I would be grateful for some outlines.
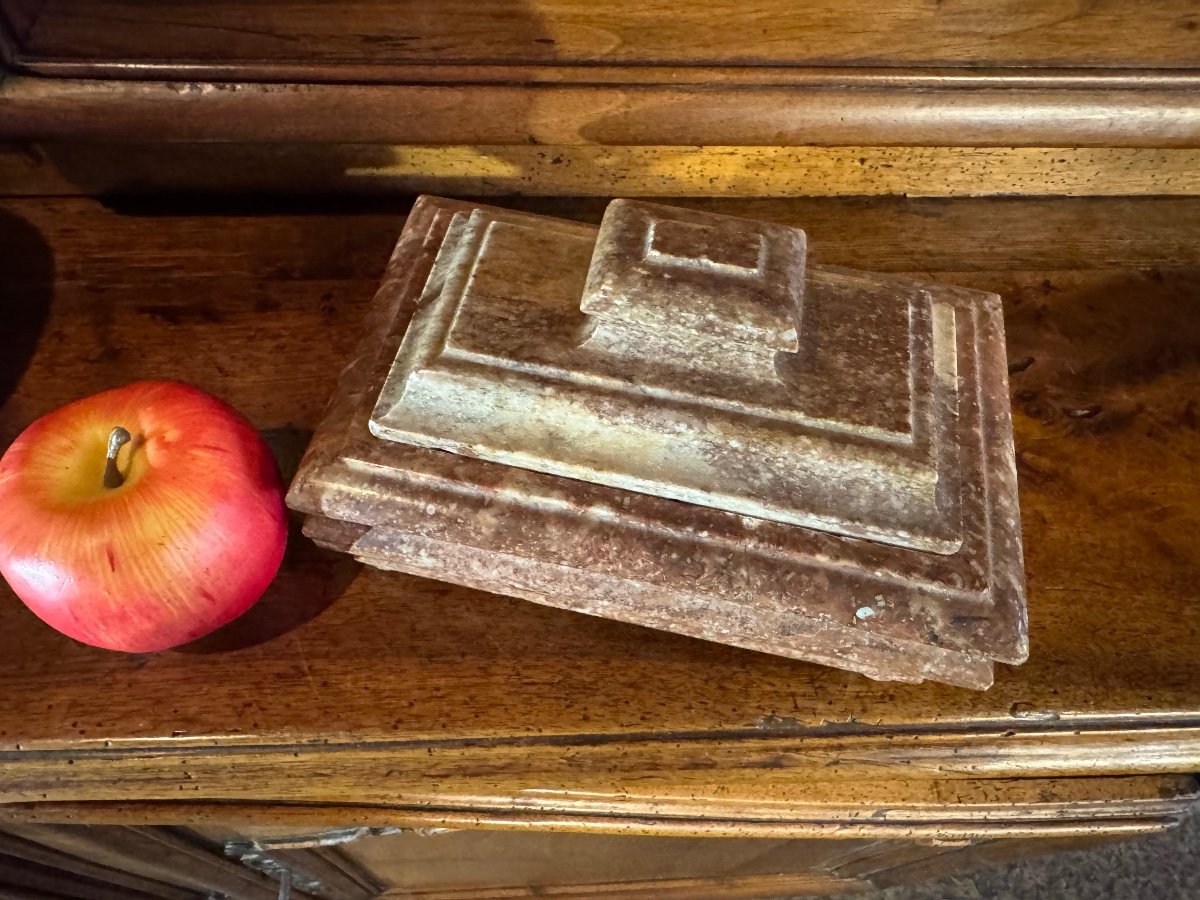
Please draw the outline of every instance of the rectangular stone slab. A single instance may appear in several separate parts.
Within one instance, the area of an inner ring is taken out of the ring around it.
[[[348,367],[289,493],[289,503],[311,516],[306,526],[315,539],[379,566],[460,583],[561,607],[862,672],[873,678],[912,681],[932,679],[978,689],[991,684],[993,660],[1020,663],[1027,653],[1023,575],[1000,306],[995,296],[842,270],[806,269],[806,296],[846,279],[881,297],[923,296],[952,311],[956,416],[946,418],[951,452],[937,489],[955,500],[957,512],[946,520],[961,537],[947,546],[888,543],[511,465],[452,452],[378,438],[369,423],[418,310],[429,310],[448,284],[437,256],[468,232],[472,217],[519,221],[541,233],[587,235],[587,227],[423,197],[410,217],[377,296],[358,355]]]

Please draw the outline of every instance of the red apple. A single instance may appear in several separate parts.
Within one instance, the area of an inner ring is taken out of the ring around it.
[[[237,617],[261,596],[279,568],[286,541],[286,520],[279,471],[268,449],[249,422],[228,405],[194,387],[180,383],[147,381],[108,391],[72,403],[37,420],[21,434],[0,460],[0,572],[25,604],[47,624],[77,640],[100,647],[135,652],[162,650],[196,639]]]

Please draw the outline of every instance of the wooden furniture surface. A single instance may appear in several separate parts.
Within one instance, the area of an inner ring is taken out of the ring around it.
[[[814,262],[907,273],[1001,293],[1005,302],[1029,587],[1031,661],[998,669],[996,686],[984,693],[931,685],[902,686],[356,566],[294,534],[282,575],[259,607],[226,630],[183,650],[138,658],[82,647],[50,631],[4,590],[0,602],[0,816],[9,821],[264,824],[300,829],[342,824],[471,825],[687,835],[968,838],[1135,833],[1163,826],[1193,802],[1200,761],[1200,507],[1194,479],[1199,463],[1200,330],[1192,310],[1200,290],[1200,201],[1186,198],[911,200],[905,199],[686,200],[702,208],[804,225]],[[0,207],[6,320],[0,362],[0,445],[38,415],[80,395],[147,376],[187,379],[228,399],[260,426],[288,471],[294,467],[352,345],[405,211],[402,201],[323,207],[246,202],[236,209],[49,199],[7,199]],[[602,200],[509,200],[510,205],[595,221]]]
[[[384,144],[219,142],[101,142],[37,141],[0,144],[0,195],[20,196],[264,192],[296,196],[327,194],[372,196],[424,192],[462,196],[530,195],[611,196],[616,176],[624,196],[677,197],[699,196],[752,197],[897,195],[957,197],[1019,193],[1024,196],[1194,196],[1200,193],[1200,149],[988,147],[903,147],[843,146],[763,147],[472,145],[429,146]]]
[[[258,608],[220,633],[179,651],[136,658],[83,647],[51,632],[0,587],[0,897],[274,897],[286,871],[296,898],[741,897],[850,891],[1163,829],[1196,803],[1200,765],[1200,317],[1200,9],[1187,0],[681,2],[554,0],[240,0],[0,0],[0,448],[38,415],[81,395],[144,377],[185,378],[230,400],[261,428],[290,475],[352,348],[413,192],[504,197],[497,203],[595,223],[610,195],[644,196],[806,227],[815,262],[914,275],[997,292],[1005,297],[1030,607],[1031,658],[984,694],[935,685],[901,686],[361,567],[294,534],[281,576]]]
[[[1007,840],[961,845],[936,845],[862,839],[840,840],[705,839],[473,831],[426,833],[357,829],[285,834],[262,828],[239,831],[211,827],[79,826],[9,825],[0,830],[0,897],[22,900],[117,900],[197,900],[217,894],[236,900],[274,900],[286,875],[292,900],[493,900],[550,895],[565,898],[644,898],[656,900],[846,894],[923,879],[931,872],[951,868],[958,871],[1012,859],[1030,849],[1029,841]],[[1045,839],[1041,848],[1061,850],[1095,846],[1114,840],[1110,836]]]
[[[0,87],[0,137],[25,140],[196,141],[427,145],[672,147],[859,147],[838,157],[852,168],[864,148],[984,147],[1196,149],[1200,144],[1200,80],[1195,45],[1200,15],[1189,0],[1105,0],[1099,3],[962,0],[953,3],[760,0],[753,4],[559,0],[295,2],[130,2],[126,0],[6,0],[0,6],[0,51],[13,74]],[[351,168],[379,166],[360,149]],[[1061,153],[1040,162],[1040,171],[1051,170]],[[346,151],[324,160],[336,166]]]
[[[759,0],[750,6],[731,0],[692,5],[664,0],[612,0],[603,4],[579,0],[362,0],[336,4],[274,0],[206,2],[167,0],[152,4],[130,0],[18,0],[10,16],[28,64],[44,68],[88,65],[100,71],[175,61],[230,65],[303,64],[332,78],[344,66],[479,62],[510,65],[849,66],[979,67],[998,66],[1162,68],[1195,69],[1199,61],[1186,45],[1200,27],[1200,14],[1189,0],[1106,0],[1082,5],[1072,0],[929,3],[918,0],[836,2],[832,0]]]

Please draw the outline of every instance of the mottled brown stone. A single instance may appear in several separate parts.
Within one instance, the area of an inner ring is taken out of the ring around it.
[[[624,200],[611,205],[600,228],[427,197],[418,203],[392,258],[359,352],[348,368],[288,496],[315,539],[380,567],[427,575],[557,606],[898,680],[931,679],[983,689],[991,683],[993,660],[1020,663],[1027,655],[1023,574],[1001,311],[996,295],[847,270],[807,267],[802,231]]]

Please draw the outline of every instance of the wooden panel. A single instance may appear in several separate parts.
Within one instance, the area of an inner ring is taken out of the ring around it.
[[[187,890],[166,882],[147,878],[70,854],[50,847],[0,832],[0,854],[23,860],[99,882],[122,887],[140,896],[149,896],[166,900],[191,900],[197,896],[195,891]]]
[[[384,896],[452,897],[576,895],[635,896],[658,889],[669,895],[689,880],[695,884],[695,893],[680,896],[725,896],[720,890],[746,889],[746,896],[776,896],[784,878],[807,875],[830,891],[860,890],[869,885],[891,885],[947,875],[1021,857],[1093,845],[1108,838],[1063,838],[1032,842],[1017,840],[982,842],[958,846],[907,841],[846,841],[652,838],[534,833],[511,833],[474,831],[422,836],[410,833],[363,838],[346,845],[344,850],[372,871],[392,890]]]
[[[408,833],[363,838],[343,846],[345,852],[373,873],[385,887],[399,891],[466,891],[498,886],[517,886],[528,889],[623,882],[641,882],[687,878],[706,879],[804,873],[822,870],[825,861],[844,851],[844,842],[789,840],[684,838],[483,831],[466,831],[426,836]]]
[[[731,0],[697,4],[651,0],[615,0],[602,4],[581,0],[368,0],[330,5],[316,2],[194,2],[175,0],[148,5],[130,0],[50,0],[26,44],[27,54],[40,58],[240,60],[304,60],[329,63],[359,62],[478,61],[579,63],[772,64],[843,64],[1032,65],[1195,67],[1195,38],[1200,16],[1189,0],[1107,0],[1081,5],[1073,0],[968,0],[935,5],[917,0],[841,3],[831,0],[762,0],[750,6]]]
[[[17,838],[103,867],[118,869],[132,876],[183,887],[206,895],[213,891],[223,894],[234,900],[277,900],[277,883],[259,873],[185,840],[165,829],[112,827],[58,827],[35,825],[6,825],[4,830]],[[313,900],[307,895],[295,891],[296,900]],[[126,887],[122,887],[123,896],[132,896]]]
[[[154,900],[154,895],[131,890],[125,886],[116,886],[20,859],[0,854],[0,884],[36,892],[40,892],[67,900]]]
[[[466,195],[610,195],[618,173],[623,195],[664,197],[709,195],[755,197],[903,194],[909,196],[1052,195],[1200,195],[1200,150],[1156,150],[1129,148],[773,147],[409,146],[333,144],[57,144],[0,146],[0,195],[152,194],[164,191],[201,193],[265,191],[293,195],[317,192],[366,194],[423,192]]]
[[[762,898],[802,891],[806,894],[861,892],[869,884],[889,885],[948,874],[1025,855],[1093,844],[1098,838],[1058,838],[1036,842],[1009,840],[957,845],[873,840],[800,840],[677,838],[472,831],[425,834],[406,832],[354,837],[335,830],[302,834],[279,828],[201,828],[195,836],[213,858],[191,858],[171,871],[173,881],[210,885],[203,892],[239,898],[248,896],[245,883],[231,882],[226,874],[255,876],[220,858],[221,852],[277,879],[286,868],[292,875],[293,896],[349,900],[378,896],[452,900],[541,896],[681,898],[697,897]],[[190,830],[63,827],[24,829],[36,842],[0,832],[0,889],[28,896],[186,900],[201,894],[81,858],[75,852],[139,870],[147,865],[144,859],[129,860],[129,851],[140,846],[152,858],[163,838],[173,845]],[[215,877],[204,863],[223,869]]]
[[[767,900],[781,897],[855,894],[865,888],[859,883],[821,874],[802,874],[702,879],[696,878],[592,884],[548,890],[540,887],[508,886],[480,889],[418,892],[390,891],[380,896],[387,899],[414,898],[418,900],[507,900],[513,898],[553,896],[565,900],[581,900],[598,897],[620,900],[731,900]]]
[[[1037,773],[1193,772],[1200,740],[1200,660],[1195,653],[1200,514],[1190,483],[1200,455],[1192,398],[1200,389],[1200,336],[1191,310],[1200,294],[1200,200],[888,200],[690,201],[699,206],[806,225],[817,262],[921,274],[1006,295],[1031,602],[1031,662],[999,672],[996,687],[982,694],[935,686],[898,686],[400,576],[365,571],[296,537],[279,582],[255,613],[200,646],[147,657],[122,656],[75,645],[49,631],[12,599],[0,605],[0,731],[9,799],[112,800],[152,797],[168,801],[316,799],[335,805],[346,821],[395,819],[387,804],[455,802],[456,811],[405,809],[406,819],[559,827],[726,830],[752,827],[731,817],[766,809],[780,831],[808,796],[905,812],[963,810],[1016,774],[1063,797],[1069,782],[1036,783]],[[4,301],[29,327],[4,332],[2,442],[33,417],[81,394],[147,375],[187,378],[228,398],[265,430],[287,466],[301,451],[343,361],[404,214],[385,203],[360,214],[334,211],[243,215],[118,214],[88,200],[29,201],[3,206]],[[1095,803],[1143,798],[1151,819],[1107,819],[1104,828],[1155,827],[1189,801],[1152,781],[1095,783]],[[1066,820],[1033,819],[1005,833],[1097,826],[1074,798]],[[600,201],[526,200],[523,206],[595,220]],[[527,793],[546,787],[601,789],[597,815],[584,797]],[[718,797],[706,772],[714,765],[731,774],[729,798]],[[895,784],[891,793],[851,793],[855,784]],[[383,804],[364,811],[347,807],[352,788],[358,800]],[[654,802],[671,803],[681,822],[654,812]],[[840,829],[814,814],[812,834]]]
[[[970,146],[1200,147],[1200,90],[1138,89],[982,89],[808,88],[732,85],[707,89],[669,85],[360,85],[132,82],[13,77],[0,84],[0,140],[43,140],[343,142],[406,144],[753,146]]]
[[[946,852],[933,856],[915,858],[908,862],[895,861],[895,865],[871,872],[866,876],[872,885],[882,889],[897,885],[920,883],[927,880],[965,872],[984,867],[992,867],[1027,859],[1032,856],[1060,853],[1089,848],[1119,841],[1120,837],[1094,835],[1043,839],[1035,841],[983,841],[955,848],[945,848]]]

